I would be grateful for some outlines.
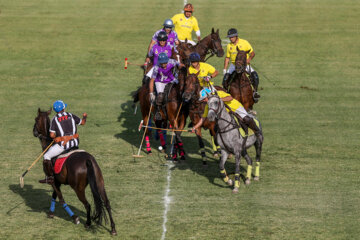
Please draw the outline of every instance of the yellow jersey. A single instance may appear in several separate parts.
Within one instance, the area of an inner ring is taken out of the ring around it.
[[[249,54],[253,52],[253,49],[249,42],[243,39],[238,38],[238,40],[236,44],[230,43],[227,46],[226,57],[230,59],[233,64],[235,64],[235,60],[237,55],[237,48],[238,46],[239,50],[246,51],[250,50],[250,51],[247,55],[247,59],[249,56]]]
[[[192,40],[192,36],[191,35],[192,31],[199,31],[198,23],[197,19],[193,16],[189,17],[191,18],[186,18],[184,14],[185,13],[181,13],[173,16],[171,19],[172,20],[175,27],[174,31],[177,33],[179,41],[180,40],[186,41],[185,40],[185,39]]]
[[[195,69],[192,65],[188,68],[190,74],[197,74],[200,70],[199,76],[198,74],[198,79],[201,87],[207,87],[208,85],[208,83],[204,80],[204,76],[205,77],[214,73],[216,70],[214,67],[209,64],[203,62],[199,62],[200,66],[199,70]],[[209,81],[209,84],[213,85],[213,82],[211,81]]]
[[[231,101],[224,101],[224,102],[232,111],[236,111],[239,107],[243,107],[243,106],[240,102],[233,98]],[[223,91],[219,90],[217,90],[217,93],[221,100],[222,99],[226,97],[231,96],[231,95]],[[208,105],[206,105],[204,111],[204,112],[202,116],[204,118],[206,118],[208,114]],[[229,109],[227,108],[226,109],[229,113]]]

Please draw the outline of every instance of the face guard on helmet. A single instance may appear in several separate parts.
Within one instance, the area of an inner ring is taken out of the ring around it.
[[[173,28],[174,26],[173,21],[170,19],[166,19],[164,22],[163,26],[165,27],[163,28]]]
[[[194,52],[190,54],[189,58],[190,62],[200,62],[200,55],[196,52]]]
[[[169,59],[166,53],[162,52],[164,53],[160,53],[158,57],[158,63],[161,64],[168,63]]]
[[[238,35],[237,29],[233,28],[232,28],[228,30],[227,35],[228,38],[237,37]]]
[[[168,38],[166,32],[162,31],[158,34],[157,39],[157,41],[167,41]]]
[[[193,12],[194,10],[193,5],[190,3],[189,3],[185,5],[184,8],[184,12]]]
[[[67,103],[66,105],[62,100],[58,100],[53,103],[53,107],[54,111],[58,113],[65,109],[67,107]]]

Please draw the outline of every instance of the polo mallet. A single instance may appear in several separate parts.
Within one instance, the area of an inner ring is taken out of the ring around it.
[[[124,69],[127,69],[128,65],[133,65],[142,67],[143,66],[145,65],[143,64],[141,64],[128,62],[128,58],[125,58],[125,62]]]
[[[52,145],[54,142],[53,140],[50,144],[39,156],[31,165],[21,176],[20,179],[20,187],[23,188],[24,186],[24,177],[36,163],[44,154]]]
[[[141,143],[139,148],[138,153],[137,155],[133,155],[133,157],[140,158],[145,156],[140,155],[140,152],[142,147],[143,141],[145,137],[146,133],[150,118],[150,116],[153,104],[151,104],[149,112],[146,126],[144,132]]]

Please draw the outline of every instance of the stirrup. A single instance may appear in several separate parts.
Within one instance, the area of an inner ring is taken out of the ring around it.
[[[47,177],[49,176],[45,176],[45,179],[39,180],[39,183],[43,183],[52,184],[54,183],[54,177],[52,176]]]

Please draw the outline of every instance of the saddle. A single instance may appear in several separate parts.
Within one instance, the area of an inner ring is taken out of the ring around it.
[[[51,162],[52,160],[53,169],[55,174],[59,174],[60,173],[67,158],[74,153],[79,152],[85,152],[85,150],[75,149],[71,149],[70,151],[60,155],[57,157],[52,159]]]

